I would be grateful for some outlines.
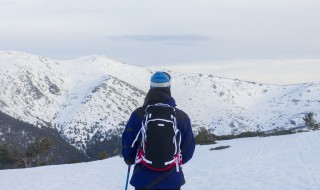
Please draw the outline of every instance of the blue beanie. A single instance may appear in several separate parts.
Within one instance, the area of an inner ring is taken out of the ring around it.
[[[151,82],[150,86],[151,88],[164,87],[169,87],[169,88],[171,87],[170,80],[170,75],[164,72],[163,72],[157,71],[159,72],[154,73],[151,78]]]

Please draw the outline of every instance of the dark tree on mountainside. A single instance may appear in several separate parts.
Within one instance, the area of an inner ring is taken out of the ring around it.
[[[102,160],[108,158],[108,153],[105,151],[101,151],[103,152],[99,152],[98,157],[99,160]]]
[[[2,168],[21,167],[27,168],[28,167],[35,166],[46,165],[53,159],[52,156],[45,154],[49,151],[51,147],[51,140],[48,138],[45,137],[41,138],[36,138],[35,142],[29,145],[29,146],[26,151],[16,149],[14,145],[4,144],[0,146],[0,165]]]
[[[316,120],[314,118],[314,113],[312,112],[310,112],[304,115],[306,116],[302,119],[304,120],[307,127],[312,130],[316,130],[320,128],[320,124],[317,124]]]
[[[212,131],[207,129],[203,127],[200,127],[198,130],[198,132],[196,136],[195,135],[195,140],[196,144],[201,144],[199,145],[208,144],[214,144],[216,140],[216,136],[212,133]]]
[[[47,127],[38,127],[29,123],[27,123],[12,117],[0,111],[0,169],[7,169],[27,167],[34,167],[39,165],[58,164],[64,164],[76,161],[79,162],[89,161],[90,158],[68,143],[55,128]],[[50,148],[46,151],[44,150],[50,146]],[[28,151],[28,156],[26,155]]]
[[[0,162],[11,164],[15,161],[13,152],[10,149],[8,145],[9,144],[4,144],[0,146]]]
[[[44,158],[43,155],[48,152],[51,147],[52,143],[50,139],[46,137],[42,137],[42,138],[37,137],[34,143],[29,146],[26,152],[26,157],[30,160],[32,161],[35,160],[37,166],[44,165],[45,165],[52,159],[46,158]]]

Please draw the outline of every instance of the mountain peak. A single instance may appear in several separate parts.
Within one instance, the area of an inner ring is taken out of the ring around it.
[[[100,55],[92,55],[70,60],[52,60],[44,57],[18,52],[0,52],[0,107],[5,113],[32,124],[41,123],[56,127],[70,143],[85,150],[86,143],[93,139],[101,140],[108,138],[108,134],[125,123],[133,110],[142,104],[145,95],[149,89],[149,80],[155,69],[134,66],[121,63]],[[211,128],[217,135],[236,134],[247,131],[268,130],[279,128],[294,128],[304,125],[303,117],[309,112],[314,112],[317,120],[320,115],[318,93],[320,89],[319,83],[309,83],[293,85],[269,85],[232,79],[227,79],[210,75],[181,73],[171,72],[172,78],[172,94],[180,108],[186,112],[190,117],[195,130],[199,127]]]

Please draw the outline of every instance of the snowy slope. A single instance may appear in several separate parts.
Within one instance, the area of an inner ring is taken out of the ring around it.
[[[215,145],[197,146],[193,159],[184,167],[184,171],[187,183],[183,187],[184,190],[224,190],[228,189],[233,190],[303,190],[318,190],[320,187],[320,182],[317,177],[320,172],[320,155],[319,142],[320,131],[283,136],[260,138],[251,138],[222,141]],[[2,190],[40,190],[44,189],[51,190],[65,190],[72,189],[85,190],[89,189],[102,190],[113,190],[124,189],[127,168],[122,159],[118,157],[114,157],[106,160],[87,163],[53,166],[49,166],[27,169],[5,170],[0,170],[0,182]],[[210,151],[210,148],[222,145],[230,145],[231,147],[227,149]],[[128,189],[134,190],[133,186]]]
[[[142,104],[149,87],[149,79],[154,69],[134,66],[114,61],[104,56],[94,55],[72,60],[52,60],[40,56],[17,52],[0,52],[0,107],[1,111],[22,120],[39,126],[43,125],[57,128],[61,135],[73,145],[84,151],[88,143],[96,136],[101,141],[108,138],[113,131],[117,131],[117,127],[123,127],[133,110]],[[269,130],[277,128],[291,128],[304,125],[302,118],[306,112],[315,112],[316,120],[320,122],[320,100],[319,96],[320,82],[282,86],[262,84],[231,79],[227,79],[209,75],[180,73],[169,71],[172,76],[172,93],[176,100],[179,107],[189,114],[194,128],[201,127],[212,128],[216,134],[236,134],[246,131]]]
[[[39,56],[28,55],[23,53],[13,52],[0,52],[0,107],[2,111],[14,117],[34,124],[41,123],[51,123],[53,118],[59,107],[62,97],[66,95],[68,88],[63,80],[64,76],[58,71],[63,70],[58,63]]]
[[[188,102],[179,105],[191,116],[195,125],[212,127],[216,134],[228,134],[237,133],[245,131],[268,130],[276,128],[290,128],[304,124],[302,118],[306,112],[314,112],[317,116],[319,122],[320,100],[319,96],[320,87],[320,83],[311,83],[292,85],[280,86],[276,85],[260,84],[245,81],[225,79],[218,77],[207,75],[185,74],[176,74],[173,86],[177,86],[173,94],[178,98],[178,102]]]

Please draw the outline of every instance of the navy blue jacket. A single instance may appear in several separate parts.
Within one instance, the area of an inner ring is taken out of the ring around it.
[[[147,105],[157,103],[165,103],[170,105],[174,107],[176,106],[175,101],[168,92],[160,92],[161,95],[159,97],[159,91],[151,89],[148,94],[146,98],[144,106],[136,109],[132,114],[123,133],[122,140],[122,154],[126,163],[129,164],[133,164],[137,152],[138,146],[141,142],[136,142],[134,148],[131,147],[133,142],[141,127],[142,121],[144,114],[144,109]],[[161,172],[154,171],[147,168],[142,164],[136,164],[134,168],[133,174],[131,179],[130,184],[137,188],[158,189],[171,189],[181,187],[185,182],[183,172],[180,167],[180,169],[178,173],[175,167],[171,168],[169,171]],[[180,146],[183,162],[183,164],[187,163],[192,157],[195,149],[195,143],[190,121],[188,115],[182,111],[176,108],[176,112],[177,126],[180,131],[182,136],[181,147]]]

